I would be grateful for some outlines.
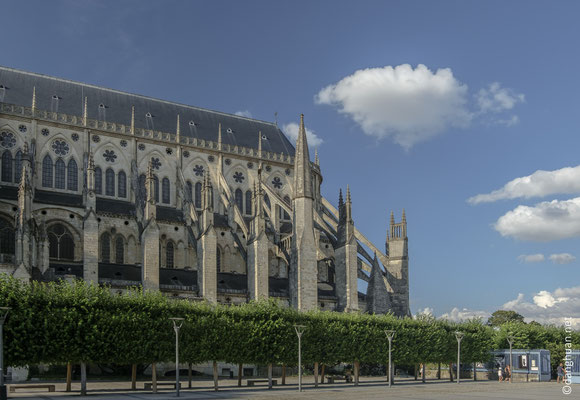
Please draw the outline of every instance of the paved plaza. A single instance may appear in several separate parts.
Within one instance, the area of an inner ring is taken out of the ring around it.
[[[537,400],[560,399],[580,399],[580,386],[573,387],[570,395],[563,395],[561,385],[554,382],[502,383],[491,381],[466,381],[459,384],[446,381],[431,380],[424,384],[412,379],[399,380],[397,384],[389,388],[384,378],[363,377],[359,386],[354,388],[353,384],[340,383],[319,385],[319,389],[314,387],[312,377],[304,377],[303,393],[297,391],[297,378],[288,378],[286,386],[277,386],[269,391],[266,386],[246,387],[238,388],[236,380],[221,379],[219,392],[213,391],[213,381],[193,381],[194,389],[187,389],[187,382],[182,383],[181,398],[186,399],[327,399],[335,400],[398,399],[454,400],[471,399],[516,399]],[[144,382],[138,382],[136,391],[130,390],[130,382],[88,382],[88,399],[95,400],[132,399],[175,399],[175,391],[164,389],[156,394],[143,390]],[[9,398],[55,400],[79,397],[80,383],[74,382],[70,393],[65,392],[65,383],[57,382],[55,393],[49,393],[45,390],[28,389],[9,394]]]

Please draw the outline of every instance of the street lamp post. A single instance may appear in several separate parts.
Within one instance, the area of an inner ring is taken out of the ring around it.
[[[388,377],[389,387],[393,386],[392,385],[393,374],[392,374],[391,353],[392,345],[392,341],[396,333],[395,330],[384,330],[385,333],[389,343],[389,350],[388,355],[389,353],[388,362],[388,374],[387,372]]]
[[[294,325],[294,327],[298,337],[298,356],[299,378],[299,392],[303,391],[302,390],[302,376],[301,355],[301,337],[304,331],[305,327],[306,326],[300,325]]]
[[[515,339],[513,335],[509,335],[506,337],[510,347],[510,351],[509,372],[509,382],[511,385],[512,381],[513,373],[512,368],[513,370],[512,363],[512,346],[514,342]]]
[[[460,358],[461,346],[461,342],[464,336],[464,332],[456,331],[455,334],[458,344],[457,366],[457,382],[459,385],[460,381]]]
[[[176,336],[176,392],[176,397],[180,397],[180,389],[179,366],[179,331],[183,324],[185,318],[169,318],[173,321],[173,326]]]
[[[7,399],[7,389],[5,384],[4,375],[5,377],[4,366],[3,341],[3,328],[6,317],[11,308],[9,307],[0,307],[0,400],[4,400]]]

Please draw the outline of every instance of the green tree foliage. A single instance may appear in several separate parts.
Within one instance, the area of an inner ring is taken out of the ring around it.
[[[515,348],[546,348],[552,351],[553,364],[563,357],[566,332],[563,328],[508,322],[495,329],[476,320],[458,324],[431,318],[398,318],[392,315],[375,315],[316,311],[304,313],[280,306],[274,301],[255,302],[235,307],[171,299],[158,292],[144,292],[137,287],[121,295],[113,295],[109,289],[80,281],[73,283],[24,283],[7,275],[0,275],[0,305],[12,307],[5,325],[5,355],[7,365],[18,366],[43,363],[89,362],[127,364],[172,361],[175,355],[175,335],[170,317],[186,318],[180,332],[180,359],[184,362],[222,361],[236,363],[297,365],[298,341],[294,328],[296,324],[305,325],[302,347],[304,363],[318,362],[329,365],[354,362],[384,364],[388,358],[388,342],[384,330],[396,330],[393,345],[393,360],[397,365],[431,362],[450,363],[456,360],[457,344],[454,332],[459,330],[465,334],[462,344],[462,360],[469,363],[489,360],[490,349],[507,347],[506,336],[513,335],[516,339]],[[574,331],[574,344],[580,340],[579,333]]]
[[[493,326],[500,326],[506,323],[511,322],[519,322],[524,323],[524,317],[520,314],[514,311],[508,310],[498,310],[493,313],[488,320],[488,325]]]

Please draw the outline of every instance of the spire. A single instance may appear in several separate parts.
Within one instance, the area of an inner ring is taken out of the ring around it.
[[[177,114],[176,133],[176,141],[178,145],[180,142],[180,116],[181,115]]]
[[[136,107],[132,106],[131,121],[130,132],[133,136],[135,133],[135,108]]]
[[[222,134],[221,123],[219,123],[218,126],[218,150],[221,150],[222,148]]]
[[[346,201],[347,204],[351,203],[351,197],[349,185],[347,184]]]
[[[346,220],[347,222],[351,222],[352,220],[352,211],[351,206],[352,206],[350,190],[348,183],[347,185],[346,202],[345,206],[346,214]]]
[[[390,224],[391,226],[395,224],[394,216],[394,212],[392,211],[391,210],[390,220]]]
[[[94,161],[93,154],[92,152],[89,152],[87,166],[87,190],[90,192],[94,191],[95,189],[94,171],[95,167]]]
[[[33,116],[36,108],[36,87],[34,85],[33,89],[32,102],[31,106]]]
[[[339,210],[340,212],[340,208],[344,205],[343,195],[342,194],[342,190],[340,187],[339,192]]]
[[[87,126],[88,120],[88,99],[86,96],[84,100],[83,118],[83,126]]]
[[[319,161],[319,157],[317,147],[315,150],[315,164],[319,166],[320,165]]]
[[[402,222],[405,223],[406,223],[406,217],[405,210],[403,207],[402,214]]]
[[[92,152],[89,153],[88,164],[87,169],[95,170],[94,169],[95,167],[94,162],[94,158]]]
[[[261,158],[262,156],[262,135],[260,130],[259,133],[258,150],[258,157]]]
[[[303,197],[312,198],[311,167],[305,126],[304,125],[304,115],[301,114],[300,124],[298,136],[296,144],[295,161],[294,171],[295,173],[294,180],[295,198],[299,198]]]

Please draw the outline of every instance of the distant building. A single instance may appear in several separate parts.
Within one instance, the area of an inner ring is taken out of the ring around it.
[[[231,304],[272,297],[301,310],[322,309],[345,311],[358,310],[380,313],[391,311],[400,316],[409,315],[407,228],[405,213],[397,224],[392,213],[384,252],[368,241],[353,224],[351,191],[339,197],[338,211],[319,191],[323,178],[317,155],[313,164],[310,160],[303,118],[295,149],[274,123],[265,122],[46,76],[0,67],[0,150],[2,154],[0,197],[0,270],[26,280],[80,279],[109,286],[120,292],[130,285],[139,285],[177,297]],[[358,293],[358,278],[368,282],[367,294]]]

